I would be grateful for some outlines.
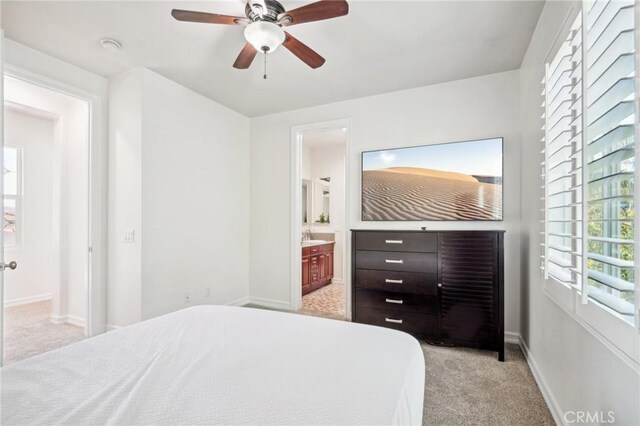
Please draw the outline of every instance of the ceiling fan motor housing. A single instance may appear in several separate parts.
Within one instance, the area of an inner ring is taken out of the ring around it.
[[[262,12],[262,17],[257,13],[252,6],[252,1],[250,0],[246,5],[245,9],[245,13],[247,17],[253,21],[267,21],[276,22],[278,19],[278,15],[285,12],[285,9],[282,4],[275,0],[264,0],[267,10]]]

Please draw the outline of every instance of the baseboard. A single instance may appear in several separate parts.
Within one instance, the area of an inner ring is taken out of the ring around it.
[[[65,316],[52,315],[50,318],[50,321],[55,324],[61,324],[66,322],[67,317]]]
[[[536,362],[534,357],[530,352],[524,340],[520,336],[519,341],[520,347],[526,359],[533,376],[536,382],[556,424],[560,425],[564,424],[562,411]]]
[[[122,328],[122,326],[119,326],[107,324],[106,326],[106,330],[107,332],[115,330]]]
[[[32,296],[20,298],[5,300],[4,305],[5,308],[15,306],[23,305],[38,302],[44,301],[52,299],[52,293],[43,294]]]
[[[332,278],[332,283],[335,284],[344,284],[344,280],[341,278],[334,278],[336,277]]]
[[[243,306],[250,303],[250,297],[246,296],[245,296],[238,299],[228,303],[226,303],[226,305],[231,306]]]
[[[275,310],[284,311],[292,311],[290,302],[284,302],[272,299],[255,297],[248,297],[248,301],[244,304],[250,304],[259,306]]]
[[[66,320],[67,323],[78,326],[82,327],[86,327],[86,322],[83,318],[71,315],[67,315]]]
[[[85,328],[86,326],[86,322],[83,318],[71,315],[64,315],[60,316],[56,315],[52,315],[50,318],[51,323],[60,324],[67,323],[73,325],[79,326]]]
[[[519,333],[515,332],[511,332],[505,331],[504,336],[504,341],[507,343],[520,344],[520,342],[521,338]]]

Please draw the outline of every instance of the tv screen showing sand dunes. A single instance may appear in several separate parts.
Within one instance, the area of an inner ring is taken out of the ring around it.
[[[362,152],[362,221],[502,221],[503,149],[503,138],[488,139],[367,152]]]

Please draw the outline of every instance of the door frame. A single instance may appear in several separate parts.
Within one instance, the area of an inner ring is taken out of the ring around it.
[[[290,310],[295,311],[300,309],[302,305],[301,285],[302,275],[302,257],[301,248],[302,220],[301,203],[302,194],[301,181],[302,143],[304,134],[341,129],[345,129],[345,198],[344,203],[345,213],[343,243],[343,267],[345,291],[345,320],[351,320],[351,243],[350,232],[352,216],[351,197],[351,189],[352,155],[351,151],[353,126],[351,117],[334,120],[294,126],[291,129],[291,201],[290,246],[291,271],[290,288]]]
[[[45,88],[87,102],[89,110],[88,143],[88,234],[87,249],[88,253],[87,276],[87,290],[85,334],[89,337],[106,332],[107,248],[107,141],[103,131],[105,125],[106,113],[104,106],[105,99],[99,95],[30,71],[4,63],[2,77],[6,76]],[[4,109],[4,92],[2,97]]]

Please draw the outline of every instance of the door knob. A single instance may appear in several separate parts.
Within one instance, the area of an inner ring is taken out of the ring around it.
[[[442,288],[442,283],[438,283],[437,286],[437,287]]]
[[[11,270],[15,270],[17,267],[17,263],[16,261],[12,261],[8,263],[1,262],[3,263],[0,263],[0,270],[11,269]]]

